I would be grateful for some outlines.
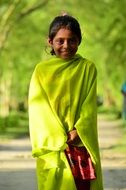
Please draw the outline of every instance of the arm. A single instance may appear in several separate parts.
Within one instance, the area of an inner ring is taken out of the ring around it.
[[[96,82],[97,72],[95,67],[94,64],[90,64],[87,70],[87,71],[84,76],[84,81],[80,95],[81,100],[80,101],[78,107],[78,113],[77,111],[78,116],[76,122],[74,126],[74,130],[70,131],[68,134],[68,139],[67,143],[72,144],[76,144],[74,145],[80,144],[81,140],[82,142],[81,136],[79,131],[81,128],[82,132],[81,133],[83,134],[85,129],[85,133],[87,131],[86,127],[88,124],[88,130],[90,130],[94,133],[95,132],[96,134],[96,122],[97,116],[96,112],[97,112],[96,106],[97,108],[96,101]],[[91,122],[94,124],[89,124],[89,122]],[[95,130],[92,129],[94,128]]]
[[[29,96],[29,123],[30,135],[32,146],[32,151],[34,156],[42,155],[52,151],[58,151],[63,149],[64,150],[66,146],[66,140],[67,138],[61,122],[58,119],[52,108],[48,99],[48,95],[47,95],[45,90],[44,89],[42,81],[42,77],[39,73],[39,70],[35,69],[30,83]],[[41,76],[41,80],[40,82],[40,78]]]
[[[98,143],[97,124],[97,111],[96,94],[97,76],[97,72],[95,67],[93,64],[88,74],[87,81],[87,91],[86,96],[82,103],[79,116],[76,122],[74,127],[75,127],[80,138],[83,144],[94,159],[96,159],[97,156],[96,155],[98,152]]]

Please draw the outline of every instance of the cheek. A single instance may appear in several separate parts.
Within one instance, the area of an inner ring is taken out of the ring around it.
[[[54,51],[59,52],[61,48],[61,47],[54,45],[56,46],[53,46]]]
[[[78,50],[78,46],[74,46],[71,48],[72,52],[76,52]]]
[[[58,56],[59,54],[60,56],[60,49],[59,48],[55,46],[56,47],[52,47],[54,52],[56,53],[54,54]]]

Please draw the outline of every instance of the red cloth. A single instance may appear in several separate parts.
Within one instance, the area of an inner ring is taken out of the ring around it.
[[[73,179],[75,180],[75,185],[76,183],[77,190],[90,190],[90,180],[82,180],[75,178],[77,179]]]
[[[75,179],[85,180],[89,180],[96,179],[94,168],[89,154],[84,146],[82,147],[77,147],[70,145],[68,145],[68,147],[65,151],[66,156],[70,165],[72,173]]]

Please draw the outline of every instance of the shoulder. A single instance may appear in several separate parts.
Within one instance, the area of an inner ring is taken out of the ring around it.
[[[97,73],[97,69],[95,64],[93,64],[95,63],[90,60],[81,56],[80,55],[82,62],[81,60],[82,64],[86,67],[87,73],[88,71],[92,72]]]
[[[40,62],[36,64],[35,69],[35,70],[39,71],[47,62],[47,60],[43,61],[40,61]]]
[[[95,64],[91,61],[85,58],[84,59],[85,64],[86,63],[89,68],[93,68],[96,69],[96,68]]]
[[[44,70],[46,70],[48,63],[53,59],[49,59],[47,60],[43,60],[36,64],[34,71],[34,72],[39,73],[40,73]]]
[[[84,57],[79,54],[77,54],[77,57],[85,64],[89,67],[93,67],[96,68],[95,64],[93,64],[95,63],[90,60]]]

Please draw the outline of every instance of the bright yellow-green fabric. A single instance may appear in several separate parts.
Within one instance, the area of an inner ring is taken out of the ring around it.
[[[39,190],[67,190],[69,187],[69,190],[76,190],[76,188],[72,174],[68,163],[63,150],[67,147],[66,140],[67,142],[67,132],[71,130],[75,127],[80,137],[83,144],[87,149],[90,155],[96,171],[97,179],[91,181],[91,190],[103,190],[102,183],[101,166],[100,162],[98,142],[97,131],[97,120],[96,97],[96,78],[97,74],[96,69],[94,64],[79,55],[75,55],[71,60],[63,60],[59,58],[53,58],[47,61],[39,63],[36,67],[32,76],[29,92],[29,115],[30,135],[32,146],[32,153],[34,157],[37,157],[37,170]]]

